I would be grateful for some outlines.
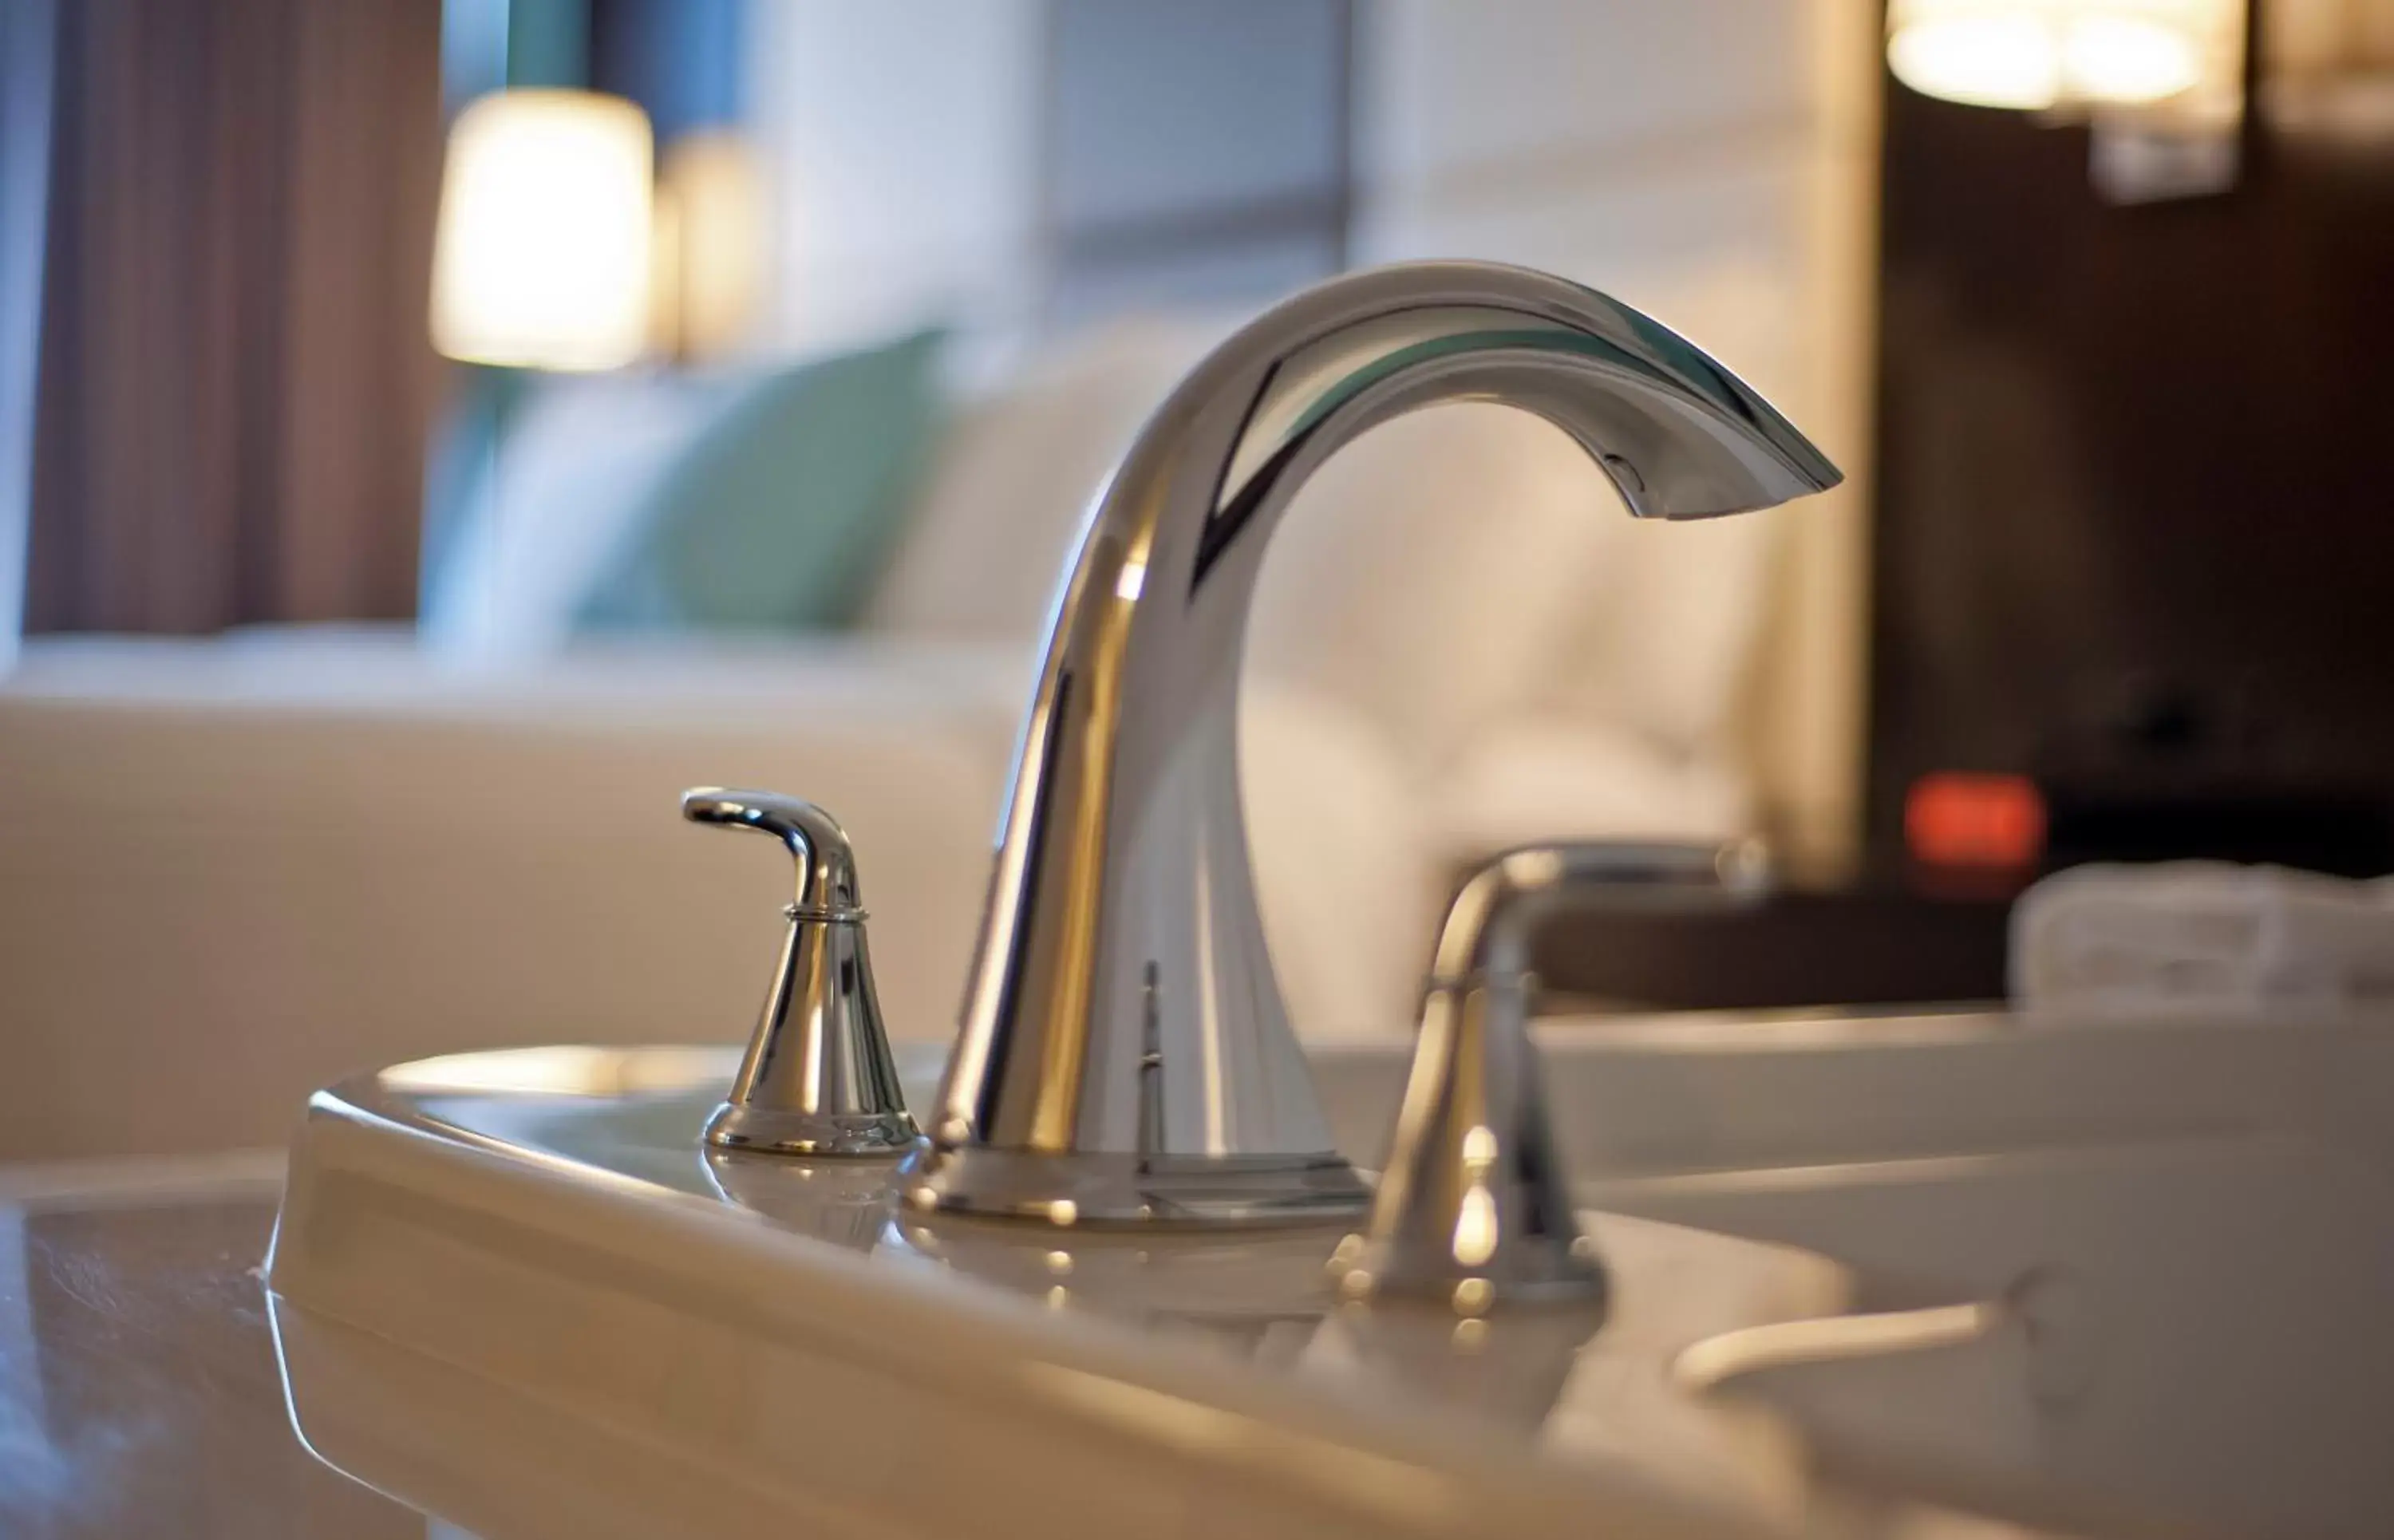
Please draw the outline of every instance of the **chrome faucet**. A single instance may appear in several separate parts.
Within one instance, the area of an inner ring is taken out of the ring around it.
[[[1207,357],[1156,411],[1099,494],[1062,589],[1019,750],[957,1044],[927,1124],[933,1148],[907,1200],[917,1207],[1022,1217],[1059,1223],[1259,1222],[1355,1215],[1368,1191],[1335,1148],[1275,983],[1259,917],[1242,812],[1236,743],[1237,682],[1251,598],[1266,546],[1289,501],[1321,463],[1362,431],[1405,412],[1456,399],[1505,401],[1546,417],[1588,451],[1637,517],[1702,518],[1763,507],[1836,484],[1840,472],[1766,401],[1684,339],[1631,309],[1567,281],[1516,268],[1445,261],[1383,268],[1335,278],[1267,312]]]
[[[1544,1076],[1528,1030],[1539,982],[1532,967],[1532,944],[1544,918],[1566,910],[1710,911],[1751,905],[1767,898],[1771,880],[1768,852],[1758,840],[1720,845],[1576,842],[1515,849],[1489,861],[1460,887],[1440,928],[1425,987],[1414,1060],[1366,1228],[1340,1244],[1330,1270],[1349,1300],[1388,1294],[1436,1296],[1467,1317],[1523,1302],[1601,1302],[1608,1289],[1603,1265],[1576,1222],[1570,1182],[1550,1135]]]
[[[714,1150],[832,1157],[911,1154],[918,1140],[882,1023],[869,956],[857,867],[847,834],[827,811],[809,802],[771,793],[701,786],[683,794],[682,813],[691,823],[764,833],[783,843],[796,863],[796,898],[783,911],[790,924],[760,1019],[727,1098],[710,1119],[702,1137]]]

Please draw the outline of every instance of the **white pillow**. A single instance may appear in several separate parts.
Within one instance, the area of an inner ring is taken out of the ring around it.
[[[1517,409],[1468,402],[1421,411],[1374,429],[1330,459],[1296,497],[1264,563],[1251,636],[1251,668],[1357,707],[1397,744],[1417,775],[1437,774],[1494,724],[1560,688],[1550,675],[1581,660],[1571,645],[1584,611],[1601,601],[1607,572],[1631,523],[1616,494],[1582,450],[1556,428]]]
[[[1553,670],[1539,704],[1579,719],[1640,734],[1657,749],[1677,756],[1734,755],[1742,750],[1737,729],[1763,632],[1770,567],[1790,517],[1802,517],[1801,508],[1699,521],[1624,520],[1604,583],[1591,593],[1561,645],[1573,665]]]
[[[1543,709],[1631,725],[1675,753],[1715,753],[1725,735],[1751,657],[1770,536],[1744,520],[1707,528],[1639,526],[1582,450],[1551,425],[1510,408],[1462,403],[1417,413],[1377,428],[1330,459],[1297,497],[1263,567],[1247,667],[1356,709],[1394,745],[1409,773],[1426,781],[1450,770],[1481,735],[1523,712]],[[1036,643],[1093,494],[1150,412],[1224,330],[1212,320],[1139,318],[1112,323],[1029,368],[1006,388],[965,402],[953,418],[908,534],[867,613],[868,628],[888,634]]]
[[[1111,324],[1033,365],[1004,388],[964,401],[954,412],[905,537],[865,614],[868,630],[918,637],[1036,643],[1093,496],[1146,418],[1221,333],[1216,325],[1138,317]]]
[[[1678,839],[1711,842],[1736,837],[1754,827],[1751,787],[1731,763],[1718,757],[1682,755],[1662,747],[1633,729],[1544,713],[1510,720],[1475,742],[1425,803],[1426,815],[1438,820],[1431,837],[1451,871],[1510,847],[1556,839]]]
[[[1772,569],[1791,520],[1809,516],[1802,503],[1793,507],[1710,521],[1630,523],[1620,538],[1610,580],[1567,644],[1579,663],[1556,674],[1545,704],[1589,722],[1635,731],[1672,756],[1734,758],[1747,751],[1737,731],[1767,617]],[[1809,377],[1799,343],[1802,334],[1787,318],[1803,312],[1783,271],[1739,255],[1660,272],[1612,275],[1624,297],[1690,337],[1765,393],[1781,398]]]
[[[1359,714],[1301,691],[1262,683],[1245,692],[1241,714],[1241,780],[1257,898],[1272,964],[1293,1024],[1309,1042],[1333,1037],[1401,1035],[1412,1030],[1414,1006],[1426,967],[1446,875],[1403,768],[1384,738]]]

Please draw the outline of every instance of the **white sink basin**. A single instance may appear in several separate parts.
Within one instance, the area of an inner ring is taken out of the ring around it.
[[[1320,1271],[1335,1231],[1180,1239],[914,1219],[872,1167],[701,1155],[695,1136],[737,1057],[729,1050],[528,1050],[407,1065],[322,1096],[297,1145],[270,1277],[295,1418],[327,1458],[491,1539],[770,1524],[866,1533],[1580,1534],[1592,1527],[1664,1533],[1938,1533],[1941,1505],[2097,1533],[2394,1533],[2394,1478],[2379,1472],[2375,1437],[2394,1423],[2394,1339],[2374,1317],[2394,1292],[2394,1025],[2363,1020],[2025,1029],[1998,1015],[1804,1015],[1543,1024],[1555,1125],[1620,1288],[1610,1321],[1519,1316],[1464,1332],[1445,1314],[1334,1311]],[[1315,1073],[1343,1150],[1376,1165],[1408,1056],[1395,1044],[1319,1050]],[[909,1096],[927,1103],[938,1053],[902,1055]],[[547,1478],[536,1510],[521,1498],[526,1462]]]
[[[1849,1480],[2072,1531],[2213,1535],[2382,1536],[2394,1532],[2394,1467],[2385,1441],[2394,1423],[2394,1174],[2377,1152],[2293,1136],[2259,1136],[1990,1156],[1944,1157],[1584,1183],[1592,1205],[1811,1248],[1856,1269],[1861,1310],[1916,1312],[1922,1346],[1888,1353],[1896,1336],[1862,1334],[1849,1357],[1834,1332],[1801,1340],[1760,1331],[1706,1359],[1700,1375],[1791,1414],[1829,1469]],[[1989,1302],[1960,1333],[1948,1303]]]
[[[2381,1015],[2030,1025],[1998,1013],[1866,1016],[1727,1014],[1541,1024],[1557,1135],[1588,1206],[1803,1247],[1851,1266],[1861,1310],[1927,1310],[1925,1339],[1948,1339],[1956,1316],[1934,1307],[1998,1302],[1963,1340],[1888,1354],[1885,1334],[1854,1355],[1771,1339],[1712,1361],[1707,1375],[1794,1416],[1830,1470],[1845,1479],[2040,1523],[2123,1533],[2382,1535],[2394,1533],[2394,1466],[2384,1448],[2394,1400],[2394,1020]],[[1350,1152],[1370,1160],[1391,1072],[1361,1050],[1324,1055],[1319,1073]]]
[[[1472,1323],[1427,1305],[1337,1309],[1324,1271],[1337,1229],[1172,1234],[924,1218],[900,1208],[895,1166],[701,1152],[697,1134],[735,1062],[730,1051],[533,1049],[404,1065],[319,1096],[297,1142],[268,1277],[293,1417],[309,1446],[352,1475],[486,1539],[722,1532],[1077,1536],[1578,1535],[1595,1530],[1667,1536],[1840,1533],[1855,1515],[1894,1523],[1911,1508],[1819,1489],[1774,1420],[1683,1389],[1674,1373],[1683,1350],[1731,1328],[1837,1313],[1851,1292],[1845,1269],[1788,1248],[1603,1215],[1592,1226],[1616,1283],[1609,1314],[1553,1310]]]
[[[2061,1148],[2133,1140],[2325,1132],[2394,1151],[2394,1016],[2294,1015],[2260,1023],[2248,1019],[2030,1025],[2000,1011],[1936,1013],[1691,1013],[1629,1019],[1550,1019],[1537,1027],[1562,1154],[1582,1178]],[[1315,1077],[1343,1151],[1365,1165],[1378,1165],[1407,1058],[1405,1045],[1374,1045],[1315,1049]]]

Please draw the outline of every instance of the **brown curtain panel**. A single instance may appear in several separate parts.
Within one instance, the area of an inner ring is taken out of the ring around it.
[[[426,431],[438,377],[424,323],[441,153],[439,0],[72,0],[58,7],[56,112],[37,398],[26,630],[201,632],[256,622],[401,618],[414,613]]]

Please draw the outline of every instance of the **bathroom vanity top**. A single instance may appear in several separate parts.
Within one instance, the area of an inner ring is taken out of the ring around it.
[[[1339,1305],[1324,1269],[1342,1231],[1313,1227],[1194,1236],[1001,1223],[912,1212],[899,1166],[703,1152],[694,1139],[731,1068],[729,1055],[703,1050],[542,1049],[425,1061],[320,1095],[298,1142],[264,1295],[298,1433],[330,1464],[486,1540],[510,1535],[674,1533],[796,1520],[836,1533],[1322,1534],[1577,1533],[1606,1516],[1657,1534],[1844,1533],[1933,1514],[1822,1485],[1777,1417],[1684,1384],[1680,1359],[1694,1344],[1845,1309],[1846,1270],[1804,1251],[1629,1218],[1587,1217],[1615,1280],[1608,1306],[1472,1317],[1442,1304]]]
[[[0,1226],[12,1251],[0,1297],[0,1533],[64,1540],[140,1540],[146,1536],[260,1536],[284,1540],[408,1540],[471,1533],[451,1514],[471,1514],[486,1540],[512,1534],[679,1533],[711,1515],[755,1514],[754,1494],[692,1497],[664,1463],[652,1472],[630,1464],[610,1483],[651,1494],[595,1520],[572,1468],[537,1428],[493,1428],[412,1396],[422,1389],[361,1338],[270,1295],[260,1274],[274,1222],[283,1163],[279,1154],[0,1172]],[[1658,1428],[1649,1410],[1626,1452],[1646,1446],[1761,1494],[1771,1471],[1789,1483],[1784,1451],[1693,1408],[1665,1412]],[[1805,1291],[1835,1287],[1834,1270],[1787,1251],[1739,1310],[1800,1306]],[[1271,1320],[1237,1327],[1195,1312],[1184,1337],[1201,1352],[1243,1353],[1248,1337],[1275,1338]],[[1421,1497],[1426,1472],[1358,1468],[1393,1481],[1380,1500],[1399,1504]],[[1640,1255],[1666,1227],[1630,1223],[1607,1231],[1611,1244]],[[1592,1416],[1559,1436],[1599,1448],[1620,1437]],[[345,1476],[301,1441],[321,1432],[353,1463]],[[1580,1327],[1560,1323],[1555,1362],[1568,1365]],[[1657,1332],[1690,1312],[1650,1300]],[[1610,1399],[1635,1402],[1639,1387],[1614,1384]],[[1282,1330],[1278,1341],[1303,1345],[1309,1334]],[[1004,1522],[959,1533],[1008,1533]],[[1019,1283],[1047,1299],[1035,1275]]]
[[[17,1254],[5,1297],[7,1341],[0,1349],[0,1533],[65,1540],[203,1535],[415,1540],[449,1513],[471,1513],[486,1536],[576,1533],[676,1533],[711,1515],[746,1511],[739,1496],[688,1502],[668,1470],[619,1472],[652,1501],[619,1507],[599,1525],[552,1468],[541,1440],[445,1416],[437,1402],[409,1403],[404,1372],[377,1389],[372,1349],[267,1293],[259,1270],[273,1229],[280,1161],[129,1163],[103,1182],[41,1183],[7,1213]],[[301,1440],[321,1421],[335,1447],[353,1458],[354,1480],[316,1456]],[[1717,1432],[1682,1416],[1692,1454]],[[1408,1492],[1401,1469],[1392,1501]]]
[[[2394,1020],[2027,1031],[2000,1018],[1954,1015],[1558,1023],[1544,1036],[1563,1145],[1618,1284],[1609,1317],[1468,1321],[1441,1311],[1334,1309],[1319,1270],[1337,1234],[1286,1229],[1195,1242],[912,1215],[884,1169],[702,1154],[692,1136],[730,1073],[729,1051],[546,1049],[406,1065],[322,1097],[301,1138],[268,1285],[283,1155],[0,1172],[0,1531],[53,1536],[415,1534],[510,1535],[682,1533],[717,1520],[850,1533],[1186,1532],[1228,1521],[1243,1533],[1580,1533],[1608,1512],[1661,1533],[2018,1533],[1910,1504],[1963,1504],[2079,1533],[2179,1533],[2132,1514],[2211,1512],[2218,1533],[2366,1533],[2385,1496],[2368,1455],[2384,1335],[2366,1326],[2388,1277],[2382,1073]],[[1362,1154],[1386,1124],[1401,1047],[1322,1050],[1313,1067],[1344,1143]],[[1820,1321],[1930,1325],[1917,1349],[1878,1362],[1785,1351]],[[910,1093],[937,1070],[937,1053],[901,1049]],[[2017,1305],[1989,1336],[1968,1301]]]
[[[273,1540],[424,1540],[425,1517],[324,1466],[293,1435],[258,1270],[273,1224],[283,1159],[271,1156],[146,1161],[0,1170],[0,1533],[50,1540],[150,1540],[153,1537],[252,1536]]]

